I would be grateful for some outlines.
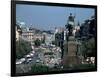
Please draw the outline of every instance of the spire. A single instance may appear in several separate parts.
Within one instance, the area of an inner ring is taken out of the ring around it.
[[[77,26],[80,26],[80,22],[78,20]]]

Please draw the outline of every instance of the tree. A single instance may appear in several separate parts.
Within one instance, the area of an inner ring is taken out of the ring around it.
[[[52,44],[55,45],[55,41],[52,41]]]
[[[36,39],[34,42],[35,46],[40,46],[41,42],[39,39]]]
[[[45,43],[45,36],[43,36],[43,40],[42,38],[41,43]]]
[[[92,38],[88,40],[88,43],[87,41],[83,43],[83,49],[82,47],[83,51],[82,52],[85,57],[89,57],[97,55],[94,53],[96,52],[95,49],[95,40],[96,39]]]
[[[49,67],[42,65],[38,64],[34,64],[31,69],[32,73],[36,73],[34,74],[39,73],[48,72],[49,71]]]
[[[23,57],[25,55],[29,53],[32,49],[31,48],[31,44],[30,43],[23,40],[18,40],[20,41],[16,41],[16,58],[19,59]]]
[[[89,33],[94,35],[95,38],[96,34],[96,20],[93,16],[92,18],[94,18],[90,21],[89,28]]]

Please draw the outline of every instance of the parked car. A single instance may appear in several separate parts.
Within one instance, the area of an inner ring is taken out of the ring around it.
[[[36,59],[36,63],[39,63],[40,62],[39,58],[37,61]]]
[[[15,63],[17,64],[21,64],[27,59],[24,58],[22,58]]]
[[[21,61],[17,61],[16,64],[21,64],[22,62]]]

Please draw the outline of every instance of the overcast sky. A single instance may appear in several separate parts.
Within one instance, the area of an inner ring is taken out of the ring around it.
[[[16,20],[21,21],[19,22],[23,22],[28,26],[30,26],[32,23],[33,27],[40,29],[47,30],[54,30],[55,27],[64,27],[67,22],[67,19],[70,13],[71,13],[76,16],[75,21],[77,22],[79,21],[80,23],[84,22],[84,20],[91,18],[91,15],[92,17],[95,13],[94,11],[96,10],[89,8],[79,8],[65,7],[51,6],[47,6],[33,5],[17,4],[16,7]]]

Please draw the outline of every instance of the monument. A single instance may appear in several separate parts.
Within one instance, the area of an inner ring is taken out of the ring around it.
[[[68,20],[66,25],[65,26],[67,31],[68,29],[68,34],[69,35],[65,36],[69,38],[65,40],[64,47],[63,61],[63,66],[66,67],[67,66],[72,67],[74,65],[80,64],[81,62],[77,55],[77,44],[75,40],[75,38],[73,34],[73,30],[75,26],[75,16],[72,15],[72,13],[70,13],[70,17],[69,15]]]
[[[67,35],[72,36],[73,29],[75,26],[75,17],[74,15],[73,17],[71,12],[70,15],[68,18],[67,24],[65,26],[67,30],[68,28],[69,34]]]

